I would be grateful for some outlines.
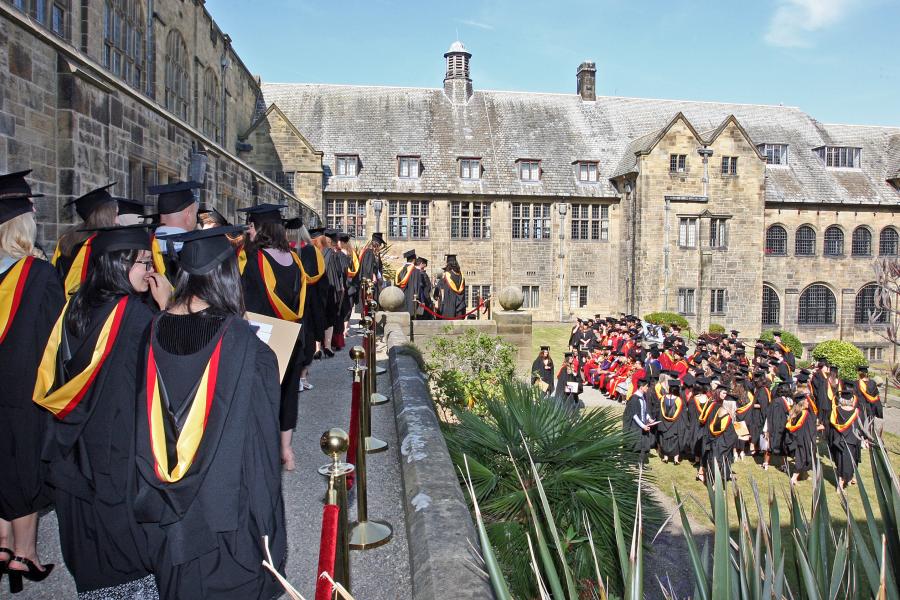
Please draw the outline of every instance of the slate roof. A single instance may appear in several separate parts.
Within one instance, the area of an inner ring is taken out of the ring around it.
[[[768,167],[767,202],[874,204],[900,205],[900,193],[885,181],[900,171],[900,128],[821,124],[797,107],[614,97],[598,97],[595,102],[582,101],[579,95],[476,90],[466,105],[453,105],[441,89],[338,85],[263,83],[264,104],[275,103],[318,151],[323,150],[327,192],[454,194],[481,194],[506,196],[617,197],[608,178],[635,168],[634,153],[653,145],[656,135],[681,111],[698,132],[716,130],[732,114],[756,143],[788,143],[789,165]],[[822,145],[854,145],[862,148],[862,169],[826,169],[811,150]],[[357,178],[331,177],[335,153],[359,154],[361,170]],[[541,158],[542,180],[536,183],[519,182],[515,160],[523,158]],[[481,181],[467,182],[460,179],[457,161],[461,157],[481,157],[484,171]],[[423,169],[420,179],[402,179],[397,176],[398,155],[420,155]],[[601,181],[591,184],[577,182],[573,162],[581,160],[599,161]]]

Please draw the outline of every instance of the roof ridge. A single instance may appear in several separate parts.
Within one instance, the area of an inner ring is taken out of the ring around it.
[[[900,130],[900,126],[896,125],[879,125],[863,124],[841,123],[824,123],[823,121],[822,125],[826,127],[832,126],[849,127],[879,128],[880,129],[896,129]]]

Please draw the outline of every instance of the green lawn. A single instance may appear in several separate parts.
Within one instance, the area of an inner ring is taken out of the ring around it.
[[[539,353],[540,346],[548,344],[551,348],[551,357],[557,369],[561,367],[563,363],[564,353],[567,349],[572,325],[568,323],[546,322],[537,322],[533,324],[532,343],[532,353],[529,359],[533,360]]]

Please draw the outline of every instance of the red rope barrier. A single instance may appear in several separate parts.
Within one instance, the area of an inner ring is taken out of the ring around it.
[[[485,302],[483,299],[473,310],[461,316],[453,317],[446,317],[432,311],[428,306],[417,301],[415,302],[433,317],[443,320],[458,320],[465,319],[473,314],[477,312],[485,306]]]
[[[332,600],[333,586],[328,580],[321,577],[322,572],[327,572],[333,579],[336,556],[339,515],[339,507],[335,505],[325,505],[323,509],[319,559],[318,564],[315,596],[315,600]]]
[[[359,441],[358,428],[359,430],[359,417],[361,397],[361,382],[354,381],[352,385],[352,395],[349,440],[347,454],[347,462],[355,466],[356,462],[357,449]],[[355,471],[347,475],[347,489],[351,489],[355,480]]]

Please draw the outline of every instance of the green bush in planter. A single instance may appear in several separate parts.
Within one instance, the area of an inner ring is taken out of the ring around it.
[[[825,359],[839,367],[839,374],[842,379],[856,380],[857,376],[857,367],[868,364],[861,350],[851,343],[838,340],[830,340],[818,344],[813,351],[813,357],[818,360]]]
[[[716,334],[720,335],[725,333],[725,328],[723,325],[716,323],[711,323],[708,328],[708,333],[712,334]]]
[[[789,347],[797,360],[803,359],[804,353],[804,348],[802,342],[794,334],[781,330],[781,338],[782,342]],[[761,334],[760,339],[769,342],[773,342],[774,340],[773,330],[767,330]]]
[[[655,325],[662,325],[667,326],[676,325],[686,330],[689,326],[688,321],[682,316],[676,313],[670,312],[656,312],[644,315],[644,320]]]

